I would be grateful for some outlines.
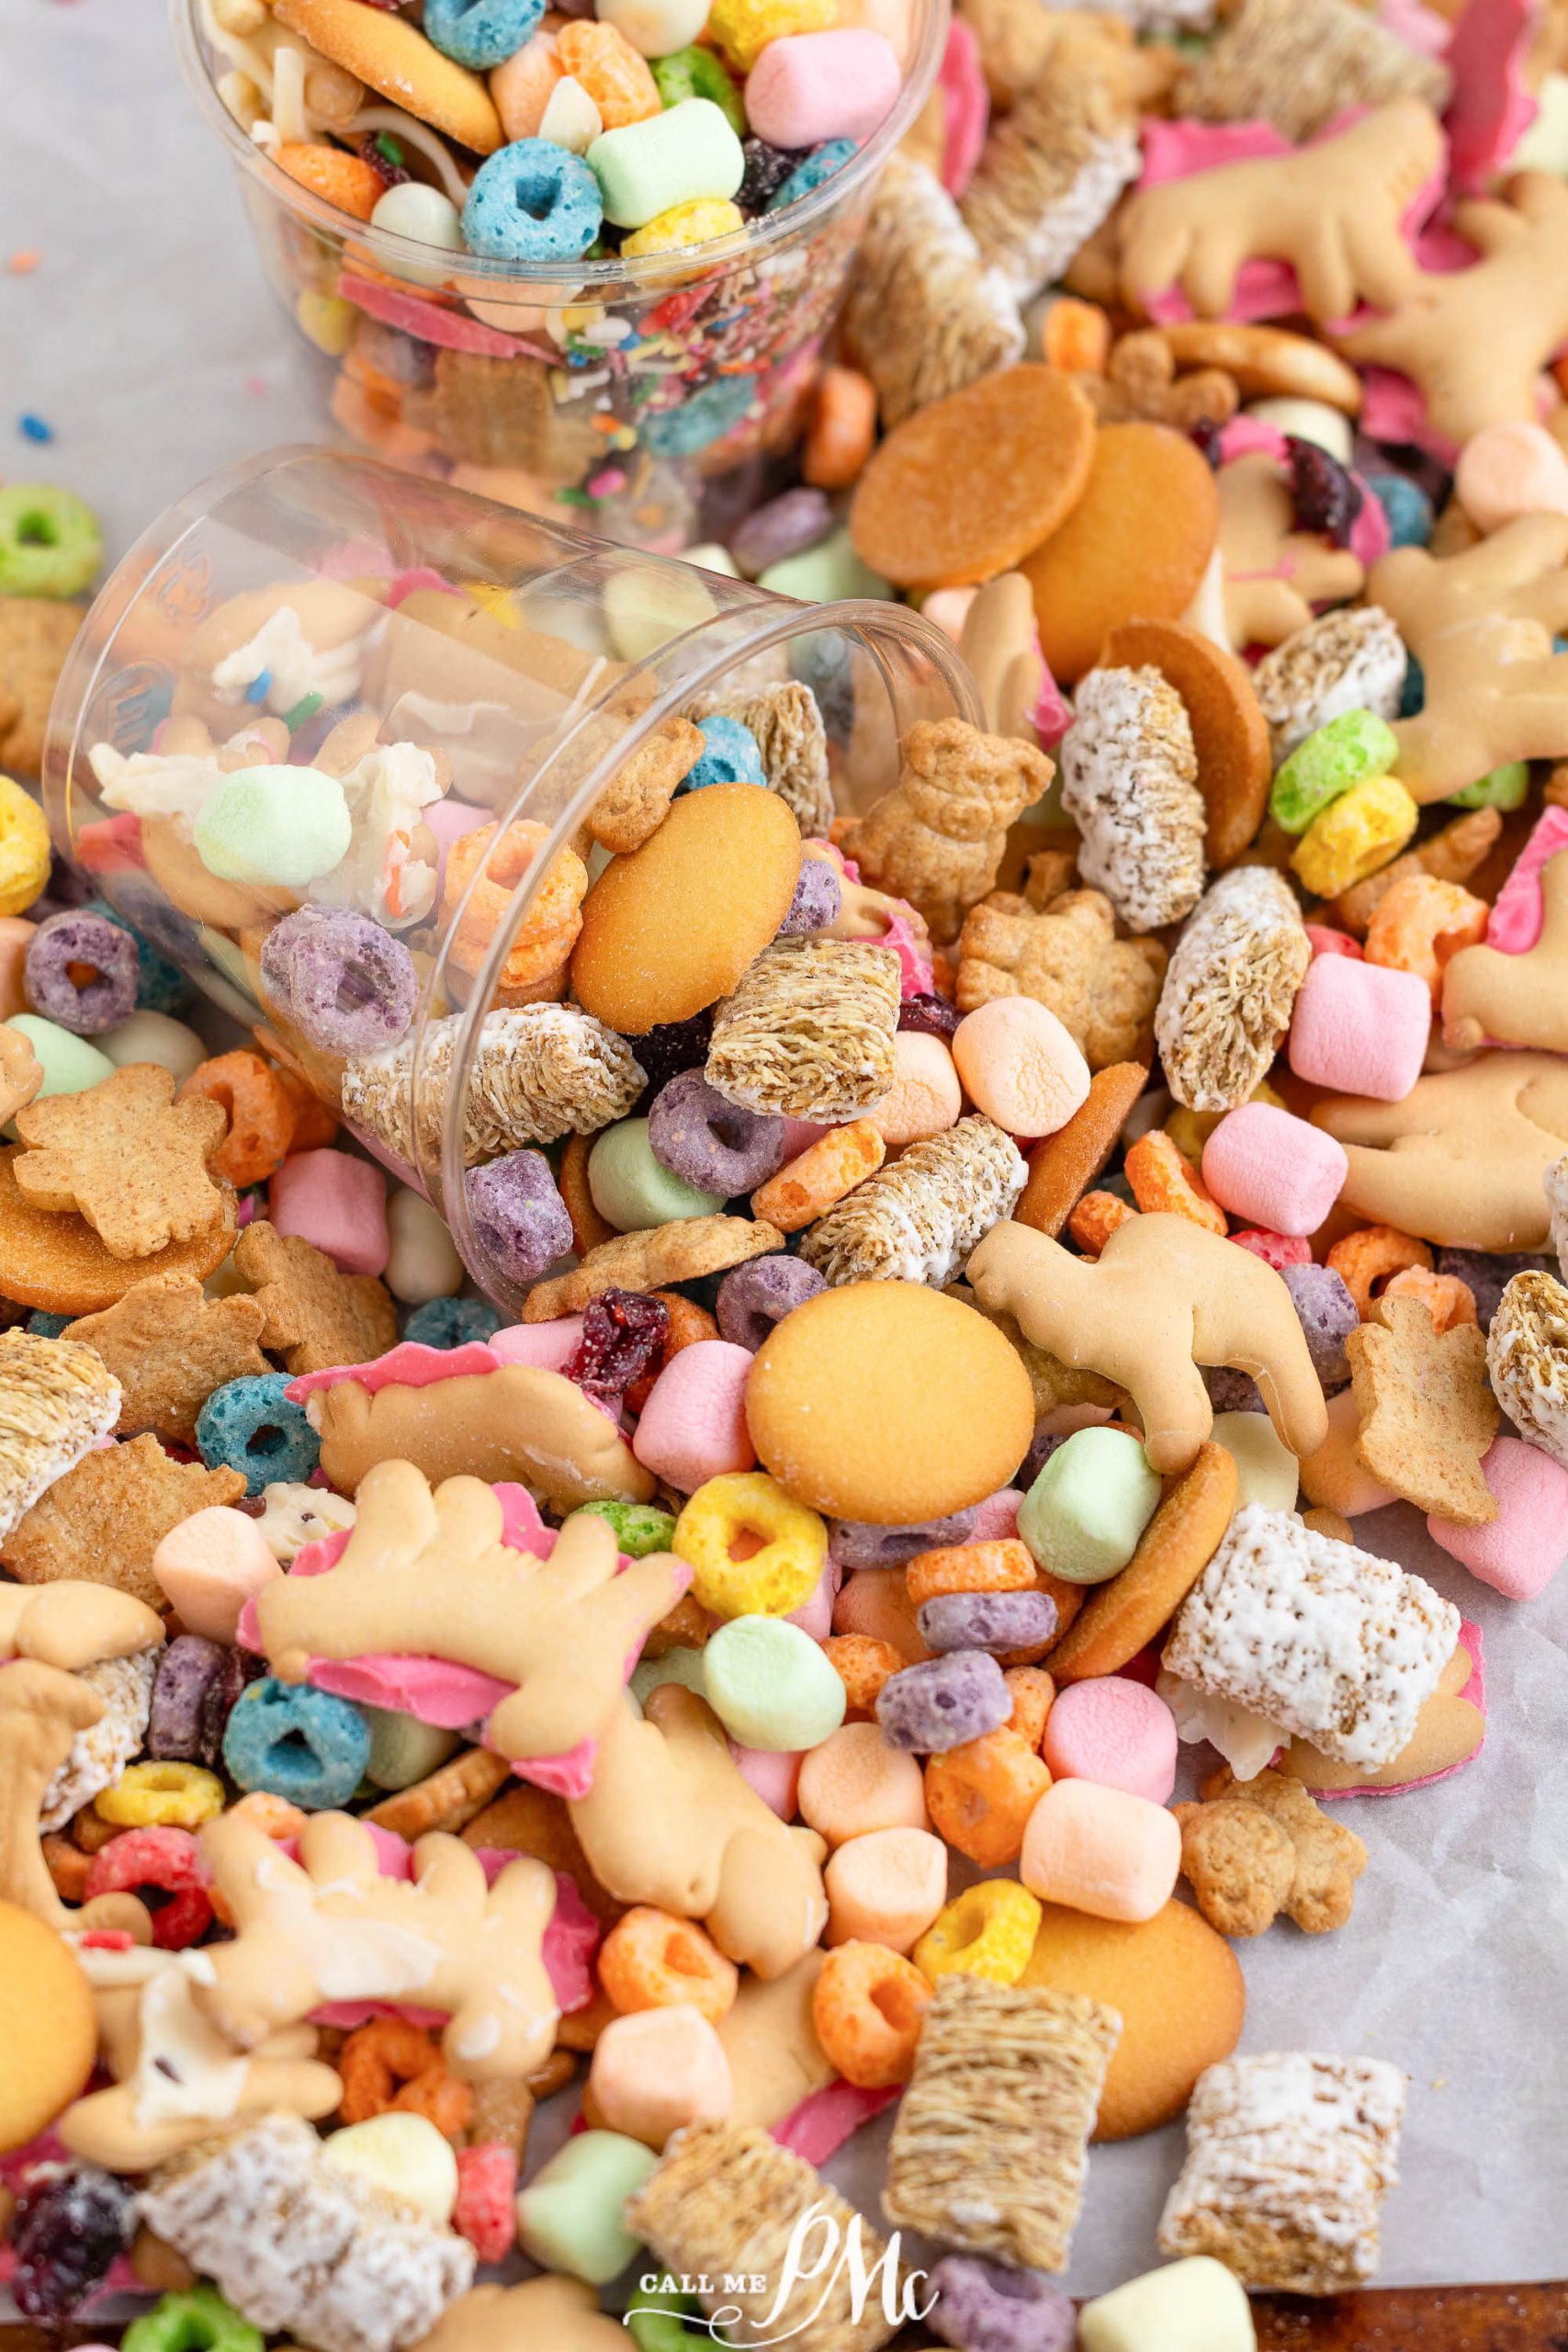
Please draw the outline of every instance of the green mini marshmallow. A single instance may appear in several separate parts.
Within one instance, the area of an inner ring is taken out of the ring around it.
[[[1291,834],[1303,834],[1325,808],[1359,783],[1392,774],[1398,755],[1398,742],[1388,724],[1371,710],[1358,709],[1340,714],[1319,728],[1293,751],[1275,775],[1269,810],[1280,828]]]
[[[1529,790],[1530,772],[1528,761],[1515,761],[1503,763],[1469,785],[1447,797],[1448,804],[1468,809],[1491,807],[1506,813],[1515,811],[1523,805]]]
[[[1142,1442],[1127,1431],[1095,1427],[1076,1431],[1050,1456],[1018,1511],[1018,1532],[1042,1567],[1065,1580],[1085,1585],[1103,1582],[1127,1565],[1161,1498],[1161,1481],[1149,1466]]]
[[[6,1025],[26,1036],[44,1074],[39,1099],[83,1091],[113,1075],[116,1064],[93,1043],[40,1016],[26,1013],[14,1014]]]
[[[678,1645],[657,1657],[645,1657],[635,1667],[627,1687],[637,1706],[644,1706],[650,1692],[663,1683],[677,1683],[705,1699],[705,1649]]]
[[[840,1726],[846,1711],[846,1687],[822,1649],[804,1630],[782,1618],[748,1614],[727,1622],[712,1635],[703,1652],[707,1699],[727,1731],[745,1747],[791,1755],[817,1747]]]
[[[740,141],[721,107],[709,97],[687,97],[659,114],[604,132],[588,149],[586,162],[598,182],[606,219],[619,227],[637,229],[675,206],[702,198],[732,198],[741,184],[746,164]]]
[[[604,1130],[595,1140],[588,1160],[588,1184],[593,1205],[607,1223],[622,1233],[652,1229],[674,1221],[712,1215],[723,1209],[726,1198],[698,1189],[664,1167],[654,1156],[649,1144],[649,1122],[646,1117],[624,1120]]]
[[[865,565],[854,550],[847,529],[839,530],[811,548],[766,568],[758,577],[758,587],[807,603],[829,603],[850,600],[890,600],[894,593],[889,583]]]
[[[598,2288],[615,2278],[636,2255],[639,2242],[626,2231],[622,2217],[623,2205],[646,2181],[660,2160],[652,2150],[620,2133],[590,2130],[570,2140],[516,2196],[518,2239],[523,2251],[546,2269],[572,2277]]]
[[[454,1753],[459,1743],[456,1733],[425,1724],[409,1713],[366,1703],[361,1710],[371,1729],[371,1747],[365,1776],[378,1790],[399,1792],[429,1776]]]
[[[347,854],[353,839],[353,825],[342,783],[310,767],[265,765],[236,771],[221,777],[203,801],[194,821],[194,843],[205,867],[219,877],[239,883],[301,889],[336,866]]]

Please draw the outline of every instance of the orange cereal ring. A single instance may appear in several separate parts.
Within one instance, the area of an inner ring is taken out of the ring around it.
[[[358,155],[325,143],[284,141],[270,151],[271,159],[287,175],[325,201],[362,221],[367,222],[387,186],[378,174]]]
[[[1047,310],[1042,326],[1042,354],[1047,365],[1070,373],[1105,374],[1111,345],[1110,317],[1098,304],[1068,295],[1055,299]]]
[[[752,1215],[786,1233],[797,1231],[815,1220],[882,1166],[886,1148],[881,1132],[870,1119],[861,1119],[829,1131],[772,1177],[751,1197]]]
[[[669,1322],[662,1349],[654,1365],[626,1392],[626,1405],[633,1413],[641,1413],[658,1376],[678,1352],[697,1342],[720,1339],[717,1323],[710,1313],[678,1292],[657,1290],[648,1294],[667,1307]]]
[[[925,1771],[925,1795],[932,1826],[947,1843],[985,1869],[1015,1862],[1021,1853],[1025,1827],[1035,1804],[1051,1784],[1051,1774],[1037,1752],[1021,1736],[1004,1726],[928,1760]]]
[[[630,1908],[607,1934],[598,1955],[598,1972],[603,1990],[619,2011],[626,2013],[680,2005],[691,2006],[715,2026],[734,2005],[739,1986],[739,1971],[698,1925],[648,1905]]]
[[[92,1868],[92,1859],[67,1838],[55,1833],[42,1835],[40,1845],[44,1861],[56,1892],[62,1901],[71,1905],[80,1905],[87,1901],[87,1883]]]
[[[1005,1669],[1004,1679],[1013,1702],[1013,1714],[1003,1728],[1013,1732],[1033,1750],[1039,1749],[1049,1712],[1055,1697],[1055,1684],[1051,1674],[1037,1666],[1021,1666]]]
[[[178,1089],[178,1101],[199,1098],[218,1101],[228,1115],[230,1128],[208,1163],[214,1173],[240,1188],[256,1183],[272,1175],[290,1149],[296,1125],[293,1106],[276,1074],[256,1055],[245,1049],[237,1049],[202,1062]]]
[[[1164,1131],[1156,1127],[1138,1138],[1124,1156],[1124,1171],[1140,1211],[1178,1215],[1223,1238],[1229,1233],[1226,1215],[1204,1186],[1199,1171]]]
[[[660,114],[663,103],[647,62],[615,25],[589,19],[572,21],[563,26],[556,37],[556,53],[563,74],[574,77],[592,99],[606,130],[617,128]]]
[[[1067,1218],[1068,1234],[1086,1256],[1097,1259],[1113,1232],[1139,1213],[1118,1196],[1102,1191],[1089,1191],[1077,1201]]]
[[[453,932],[450,953],[458,969],[470,975],[478,972],[498,928],[506,921],[513,898],[548,834],[548,828],[536,820],[519,820],[502,828],[493,822],[458,838],[448,850],[442,901],[442,917],[450,922],[483,859],[483,872]],[[562,848],[547,873],[528,915],[513,939],[500,977],[502,989],[530,987],[565,965],[581,930],[581,904],[587,888],[587,870],[574,850]]]
[[[231,1817],[243,1819],[272,1839],[282,1840],[299,1836],[309,1817],[300,1808],[276,1793],[262,1789],[248,1793],[228,1809]]]
[[[917,1605],[936,1597],[950,1593],[1030,1590],[1035,1586],[1036,1566],[1032,1556],[1021,1539],[1007,1537],[931,1550],[917,1555],[907,1564],[906,1578],[909,1600]]]
[[[839,364],[825,368],[816,388],[802,457],[802,472],[806,483],[826,490],[843,490],[856,481],[866,468],[876,438],[877,396],[874,383],[860,371]]]
[[[389,2110],[415,2112],[427,2118],[447,2139],[457,2141],[468,2125],[472,2107],[472,2089],[448,2069],[431,2034],[405,2018],[382,2016],[350,2032],[338,2056],[337,2069],[344,2086],[340,2112],[344,2123],[355,2123]]]
[[[812,1993],[812,2018],[818,2043],[837,2073],[857,2088],[893,2088],[909,2081],[924,2014],[931,1996],[931,1985],[912,1962],[881,1945],[854,1940],[829,1951]]]
[[[870,1717],[883,1684],[908,1663],[901,1654],[886,1642],[867,1634],[834,1634],[822,1645],[824,1653],[845,1686],[848,1715],[858,1718]]]
[[[1396,881],[1380,901],[1368,926],[1364,947],[1365,959],[1370,963],[1409,971],[1426,981],[1435,1006],[1440,995],[1444,970],[1454,953],[1484,940],[1489,915],[1487,903],[1458,884],[1421,873],[1408,873]]]
[[[1405,1269],[1393,1276],[1374,1307],[1374,1318],[1382,1322],[1382,1301],[1398,1295],[1416,1296],[1427,1306],[1439,1333],[1479,1321],[1473,1291],[1459,1276],[1440,1273],[1417,1266]]]
[[[1374,1225],[1357,1229],[1334,1244],[1327,1253],[1325,1264],[1342,1277],[1355,1300],[1361,1320],[1368,1319],[1377,1288],[1394,1274],[1414,1268],[1432,1270],[1432,1252],[1426,1243],[1387,1225]]]

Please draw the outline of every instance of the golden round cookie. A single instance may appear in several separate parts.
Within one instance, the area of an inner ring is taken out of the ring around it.
[[[1198,764],[1197,781],[1207,812],[1205,855],[1210,867],[1221,871],[1236,862],[1263,822],[1273,770],[1269,731],[1246,664],[1194,627],[1176,620],[1137,619],[1119,625],[1107,638],[1101,658],[1108,666],[1155,666],[1180,697],[1190,718]]]
[[[1098,662],[1108,632],[1132,618],[1179,618],[1198,591],[1217,539],[1221,507],[1213,473],[1188,437],[1158,424],[1134,421],[1100,429],[1087,486],[1063,524],[1021,564],[1032,586],[1043,652],[1055,678],[1072,684]]]
[[[886,435],[860,479],[850,514],[854,549],[872,569],[901,587],[925,588],[985,582],[1010,569],[1060,525],[1085,490],[1095,446],[1094,413],[1070,376],[1036,363],[1021,365],[987,376],[915,413]]]
[[[408,112],[481,155],[492,154],[505,141],[500,119],[484,80],[446,57],[408,20],[358,0],[275,0],[274,16],[330,60]]]
[[[221,1208],[210,1230],[141,1258],[121,1259],[110,1253],[94,1228],[77,1212],[45,1212],[25,1199],[17,1186],[13,1167],[19,1147],[0,1151],[0,1257],[6,1295],[26,1306],[76,1317],[111,1306],[134,1284],[158,1273],[186,1273],[204,1280],[227,1258],[236,1235],[236,1200],[231,1186],[221,1186]]]
[[[1174,1614],[1218,1547],[1236,1504],[1239,1483],[1236,1463],[1226,1448],[1212,1440],[1202,1445],[1190,1468],[1171,1481],[1125,1568],[1091,1590],[1081,1611],[1047,1657],[1047,1669],[1058,1685],[1115,1673],[1150,1643]]]
[[[97,2040],[96,2006],[88,1979],[65,1940],[34,1914],[10,1903],[0,1903],[0,1980],[6,1991],[0,2001],[0,2153],[24,2146],[43,2131],[85,2085],[94,2066]]]
[[[1358,371],[1317,340],[1272,326],[1197,319],[1159,329],[1179,371],[1217,367],[1234,379],[1244,401],[1280,396],[1314,399],[1353,416],[1359,413],[1364,390]]]
[[[1110,1921],[1059,1905],[1047,1905],[1021,1984],[1089,1996],[1119,2012],[1122,2029],[1109,2067],[1093,2138],[1100,2142],[1126,2139],[1157,2128],[1183,2112],[1202,2070],[1230,2055],[1239,2040],[1247,2006],[1243,1973],[1229,1944],[1193,1908],[1174,1898],[1149,1920],[1136,1924]]]
[[[832,1288],[809,1300],[777,1325],[756,1356],[747,1387],[746,1410],[751,1440],[763,1464],[792,1495],[825,1514],[879,1524],[910,1523],[938,1518],[978,1502],[1006,1484],[1028,1450],[1034,1425],[1033,1394],[1021,1358],[999,1331],[974,1308],[917,1283],[870,1281]]]
[[[794,897],[802,854],[798,823],[779,795],[753,784],[710,786],[677,799],[654,833],[636,852],[614,858],[581,902],[582,929],[570,960],[573,991],[585,1009],[626,1036],[691,1017],[728,994],[757,955],[773,939]]]

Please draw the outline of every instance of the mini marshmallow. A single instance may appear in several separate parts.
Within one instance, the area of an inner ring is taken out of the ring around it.
[[[829,1901],[829,1942],[835,1945],[850,1941],[872,1942],[906,1956],[942,1909],[947,1898],[948,1850],[942,1839],[921,1828],[889,1827],[846,1840],[837,1848],[827,1865],[823,1879]]]
[[[888,41],[877,31],[835,28],[827,30],[786,35],[767,43],[746,81],[746,108],[750,132],[781,149],[798,152],[840,137],[862,142],[876,130],[897,99],[902,80],[898,60]]]
[[[1285,1513],[1296,1509],[1301,1472],[1297,1456],[1280,1440],[1265,1412],[1230,1411],[1215,1414],[1212,1439],[1230,1452],[1237,1465],[1238,1489],[1235,1510],[1254,1502]]]
[[[283,1572],[254,1518],[227,1506],[203,1508],[179,1522],[158,1542],[151,1560],[152,1572],[186,1631],[224,1645],[235,1642],[238,1621],[247,1602]]]
[[[1288,1048],[1289,1066],[1298,1077],[1329,1090],[1394,1102],[1407,1097],[1420,1075],[1431,1028],[1432,1010],[1427,984],[1419,975],[1337,955],[1314,956],[1294,1002]]]
[[[321,2160],[334,2170],[352,2174],[416,2208],[435,2229],[445,2228],[450,2219],[458,2189],[457,2163],[451,2145],[433,2121],[419,2113],[389,2109],[329,2134],[321,2145]]]
[[[744,1413],[744,1391],[754,1360],[749,1350],[725,1340],[698,1340],[671,1358],[656,1380],[638,1422],[632,1446],[638,1461],[671,1486],[688,1495],[715,1476],[753,1469],[756,1460]]]
[[[1357,1450],[1360,1418],[1353,1389],[1347,1387],[1326,1400],[1328,1434],[1322,1445],[1299,1462],[1300,1489],[1308,1505],[1335,1510],[1350,1520],[1395,1501],[1398,1498],[1362,1466]]]
[[[1011,1135],[1035,1138],[1055,1133],[1079,1110],[1089,1093],[1090,1073],[1083,1055],[1060,1018],[1029,996],[995,998],[964,1017],[953,1037],[952,1053],[961,1080],[977,1109]]]
[[[799,1774],[802,1758],[800,1752],[775,1751],[745,1746],[731,1738],[728,1743],[730,1757],[742,1779],[781,1820],[792,1824],[798,1810]]]
[[[384,1278],[394,1297],[406,1305],[415,1306],[456,1295],[465,1279],[463,1264],[446,1222],[424,1197],[408,1187],[396,1187],[388,1206],[389,1250]]]
[[[376,1163],[326,1147],[289,1155],[273,1176],[268,1190],[268,1216],[279,1235],[301,1237],[324,1252],[343,1273],[380,1275],[388,1262],[390,1246],[387,1215],[385,1173]]]
[[[1250,1224],[1291,1237],[1310,1236],[1323,1223],[1347,1180],[1349,1161],[1341,1144],[1290,1112],[1261,1102],[1248,1102],[1224,1115],[1204,1143],[1201,1165],[1204,1184],[1224,1209]]]
[[[1568,1470],[1538,1448],[1508,1434],[1498,1435],[1482,1459],[1482,1474],[1499,1508],[1496,1519],[1482,1527],[1461,1527],[1428,1515],[1427,1530],[1434,1541],[1481,1580],[1511,1600],[1533,1600],[1551,1581],[1568,1555]]]
[[[1160,1500],[1161,1482],[1150,1466],[1142,1442],[1127,1431],[1089,1427],[1075,1432],[1047,1459],[1018,1512],[1017,1531],[1042,1568],[1072,1583],[1102,1583],[1126,1565]]]
[[[1256,2352],[1257,2337],[1248,2298],[1238,2278],[1217,2259],[1205,2256],[1190,2257],[1142,2276],[1086,2304],[1078,2314],[1078,2352]]]
[[[835,1634],[859,1634],[888,1644],[906,1664],[923,1662],[932,1655],[919,1634],[916,1619],[916,1604],[910,1600],[903,1569],[873,1568],[855,1573],[843,1585],[834,1603],[832,1628]]]
[[[1146,1798],[1079,1778],[1055,1781],[1038,1800],[1026,1825],[1020,1864],[1021,1883],[1042,1901],[1060,1904],[1104,1918],[1137,1923],[1153,1917],[1171,1897],[1179,1870],[1182,1837],[1174,1815]]]
[[[570,2138],[520,2191],[516,2199],[519,2245],[540,2267],[601,2287],[615,2278],[637,2252],[637,2241],[626,2229],[621,2215],[625,2201],[642,2187],[655,2167],[656,2157],[645,2143],[609,2130],[590,2130]]]
[[[922,1770],[914,1755],[887,1747],[875,1722],[848,1722],[800,1759],[798,1792],[800,1817],[833,1848],[884,1829],[925,1830],[929,1826]]]
[[[895,1076],[891,1088],[864,1114],[880,1134],[889,1153],[947,1130],[956,1123],[962,1109],[962,1089],[951,1051],[943,1039],[919,1031],[899,1031],[895,1037]]]
[[[485,1344],[504,1363],[526,1364],[563,1374],[573,1358],[581,1340],[584,1318],[578,1315],[549,1319],[539,1323],[505,1326],[496,1331]]]
[[[606,2128],[660,2151],[673,2132],[691,2123],[727,2117],[734,2097],[728,2058],[714,2027],[694,2006],[681,2002],[615,2017],[604,2028],[594,2046],[588,2086],[595,2109]]]
[[[1154,1690],[1123,1676],[1111,1675],[1071,1683],[1057,1694],[1048,1713],[1042,1747],[1043,1758],[1055,1780],[1081,1780],[1133,1794],[1160,1807],[1167,1804],[1174,1789],[1179,1741],[1175,1719],[1169,1707]]]
[[[1472,435],[1457,459],[1454,488],[1461,505],[1480,532],[1488,537],[1517,518],[1532,514],[1568,515],[1568,458],[1551,433],[1539,423],[1521,421],[1495,423]]]

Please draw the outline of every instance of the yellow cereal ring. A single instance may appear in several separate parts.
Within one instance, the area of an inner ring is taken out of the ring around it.
[[[151,1761],[130,1764],[115,1785],[98,1793],[94,1809],[103,1820],[124,1827],[171,1826],[192,1829],[223,1811],[226,1794],[221,1781],[212,1772],[192,1763],[177,1761]]]
[[[1404,786],[1391,775],[1365,779],[1337,798],[1315,818],[1292,854],[1291,864],[1307,889],[1319,898],[1331,899],[1381,869],[1396,855],[1416,831],[1420,808]]]
[[[931,1984],[946,1973],[970,1973],[1008,1986],[1020,1982],[1032,1954],[1043,1914],[1040,1903],[1021,1884],[1010,1880],[982,1881],[949,1903],[913,1950],[914,1962]]]
[[[730,67],[742,75],[749,74],[763,48],[781,37],[829,29],[837,22],[837,0],[713,0],[705,30]]]
[[[693,247],[735,232],[744,227],[744,217],[731,201],[719,198],[694,198],[666,209],[621,243],[623,254],[648,254]]]
[[[48,827],[40,808],[18,783],[0,775],[0,917],[22,913],[40,895],[48,880],[51,867],[51,843]]]
[[[690,1498],[677,1520],[671,1549],[694,1569],[692,1594],[704,1608],[727,1620],[748,1614],[787,1615],[804,1603],[818,1583],[827,1560],[827,1529],[820,1515],[794,1500],[766,1472],[722,1474],[704,1483]]]

